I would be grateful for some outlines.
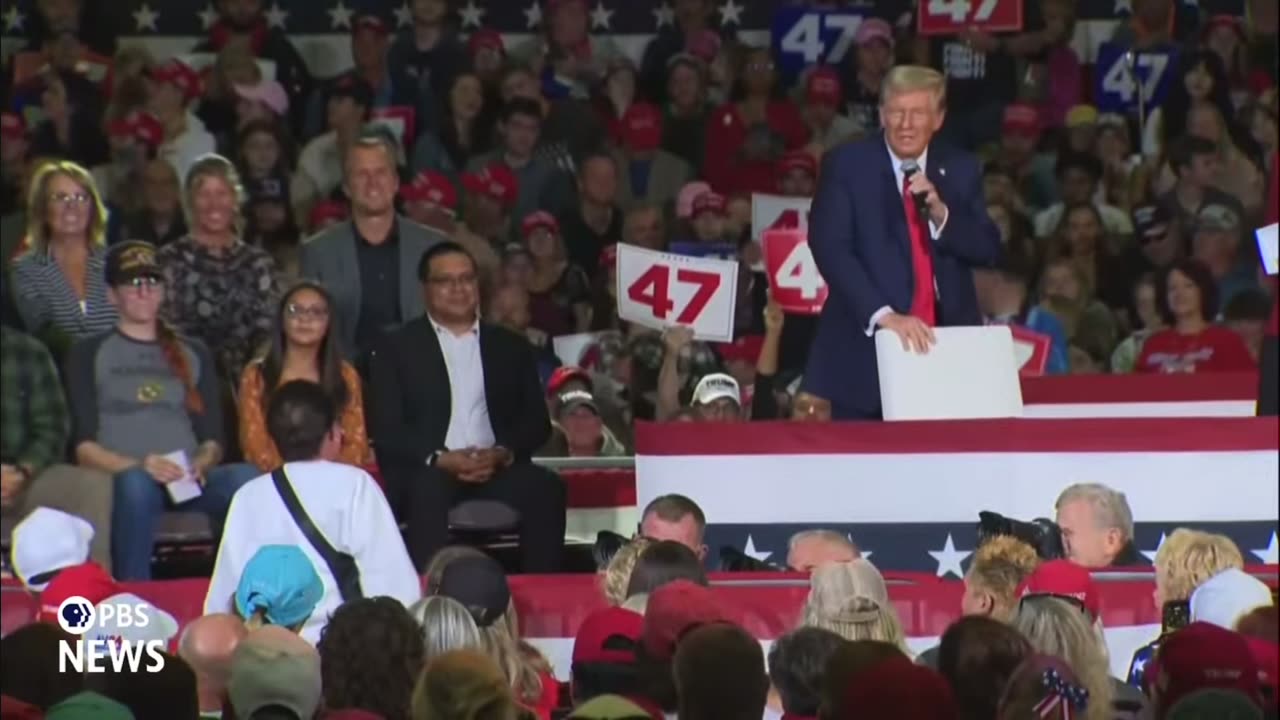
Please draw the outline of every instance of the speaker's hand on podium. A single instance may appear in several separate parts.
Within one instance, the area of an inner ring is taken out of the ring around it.
[[[900,339],[905,350],[922,354],[926,354],[936,341],[935,335],[930,327],[920,319],[910,315],[891,312],[879,320],[879,326],[895,333]]]

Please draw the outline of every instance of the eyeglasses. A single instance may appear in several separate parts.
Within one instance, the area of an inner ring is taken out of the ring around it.
[[[56,192],[51,194],[49,199],[55,204],[64,206],[69,205],[86,205],[90,202],[91,198],[89,194],[82,192],[72,193],[60,192]]]
[[[121,284],[119,287],[130,288],[136,291],[145,288],[150,289],[154,289],[163,285],[162,278],[155,276],[139,276],[131,279]]]
[[[285,309],[286,316],[292,319],[303,319],[322,320],[328,318],[329,312],[327,307],[320,305],[302,305],[294,303],[289,303]]]
[[[463,288],[469,288],[475,285],[477,279],[475,274],[465,274],[456,276],[437,276],[428,278],[428,282],[439,287],[450,289]]]

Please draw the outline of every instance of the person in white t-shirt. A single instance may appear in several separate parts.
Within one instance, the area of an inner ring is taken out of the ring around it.
[[[333,403],[318,384],[295,379],[275,390],[268,408],[267,427],[285,463],[283,470],[303,510],[335,551],[353,556],[364,597],[390,596],[408,605],[422,597],[420,584],[387,501],[371,476],[360,468],[334,462],[341,445],[341,432]],[[324,596],[301,630],[301,636],[314,644],[332,612],[343,602],[338,584],[324,559],[298,527],[276,488],[270,473],[248,482],[236,494],[230,507],[204,609],[205,613],[232,612],[231,599],[247,563],[262,546],[275,544],[296,545],[308,556],[323,580]]]

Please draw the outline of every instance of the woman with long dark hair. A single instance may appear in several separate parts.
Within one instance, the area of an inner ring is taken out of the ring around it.
[[[1145,341],[1134,369],[1140,373],[1191,373],[1245,371],[1254,369],[1255,364],[1242,338],[1233,331],[1213,323],[1217,306],[1217,293],[1213,277],[1207,266],[1197,260],[1187,259],[1175,263],[1162,274],[1157,296],[1161,313],[1169,327],[1154,334]]]
[[[488,105],[481,79],[475,72],[467,71],[458,74],[453,80],[445,99],[445,118],[439,134],[439,142],[448,156],[452,167],[459,170],[466,167],[470,158],[485,154],[492,148],[495,114]]]
[[[1146,122],[1142,144],[1143,153],[1151,157],[1164,156],[1175,141],[1186,133],[1188,112],[1193,105],[1200,102],[1211,102],[1226,118],[1235,117],[1230,95],[1230,87],[1225,66],[1217,53],[1205,50],[1192,50],[1179,57],[1164,104],[1150,113]]]
[[[250,363],[241,375],[238,398],[240,441],[246,459],[265,472],[282,465],[282,458],[266,428],[267,407],[273,390],[286,382],[300,380],[315,382],[323,388],[340,410],[339,423],[343,433],[340,460],[351,465],[370,465],[371,457],[364,416],[361,380],[354,367],[343,359],[338,340],[331,296],[323,286],[315,282],[303,281],[291,287],[282,297],[276,317],[276,327],[266,354]]]
[[[203,343],[178,334],[158,316],[167,287],[155,247],[139,240],[111,246],[106,255],[104,273],[110,301],[120,313],[116,328],[73,345],[67,362],[67,385],[74,421],[73,449],[78,464],[113,475],[112,547],[114,576],[121,581],[149,580],[155,529],[167,506],[207,513],[217,535],[235,491],[260,473],[256,467],[242,464],[220,465],[223,456],[221,396],[214,360]],[[196,480],[200,490],[195,490],[183,480]]]

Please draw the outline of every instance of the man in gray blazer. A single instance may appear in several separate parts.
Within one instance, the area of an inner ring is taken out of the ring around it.
[[[638,103],[631,106],[621,118],[621,147],[614,151],[619,170],[618,204],[625,212],[638,205],[653,205],[661,207],[671,217],[676,196],[681,188],[693,178],[693,169],[681,158],[660,148],[662,133],[662,113],[653,105]],[[641,168],[642,187],[635,187],[632,170],[636,167]]]
[[[445,239],[441,234],[397,214],[394,203],[400,185],[396,163],[397,151],[389,138],[378,132],[366,132],[346,151],[344,161],[344,184],[352,206],[352,219],[332,226],[305,241],[301,254],[301,277],[320,282],[331,293],[339,332],[345,354],[350,358],[360,359],[382,334],[424,314],[424,302],[417,274],[419,261],[426,250]]]

